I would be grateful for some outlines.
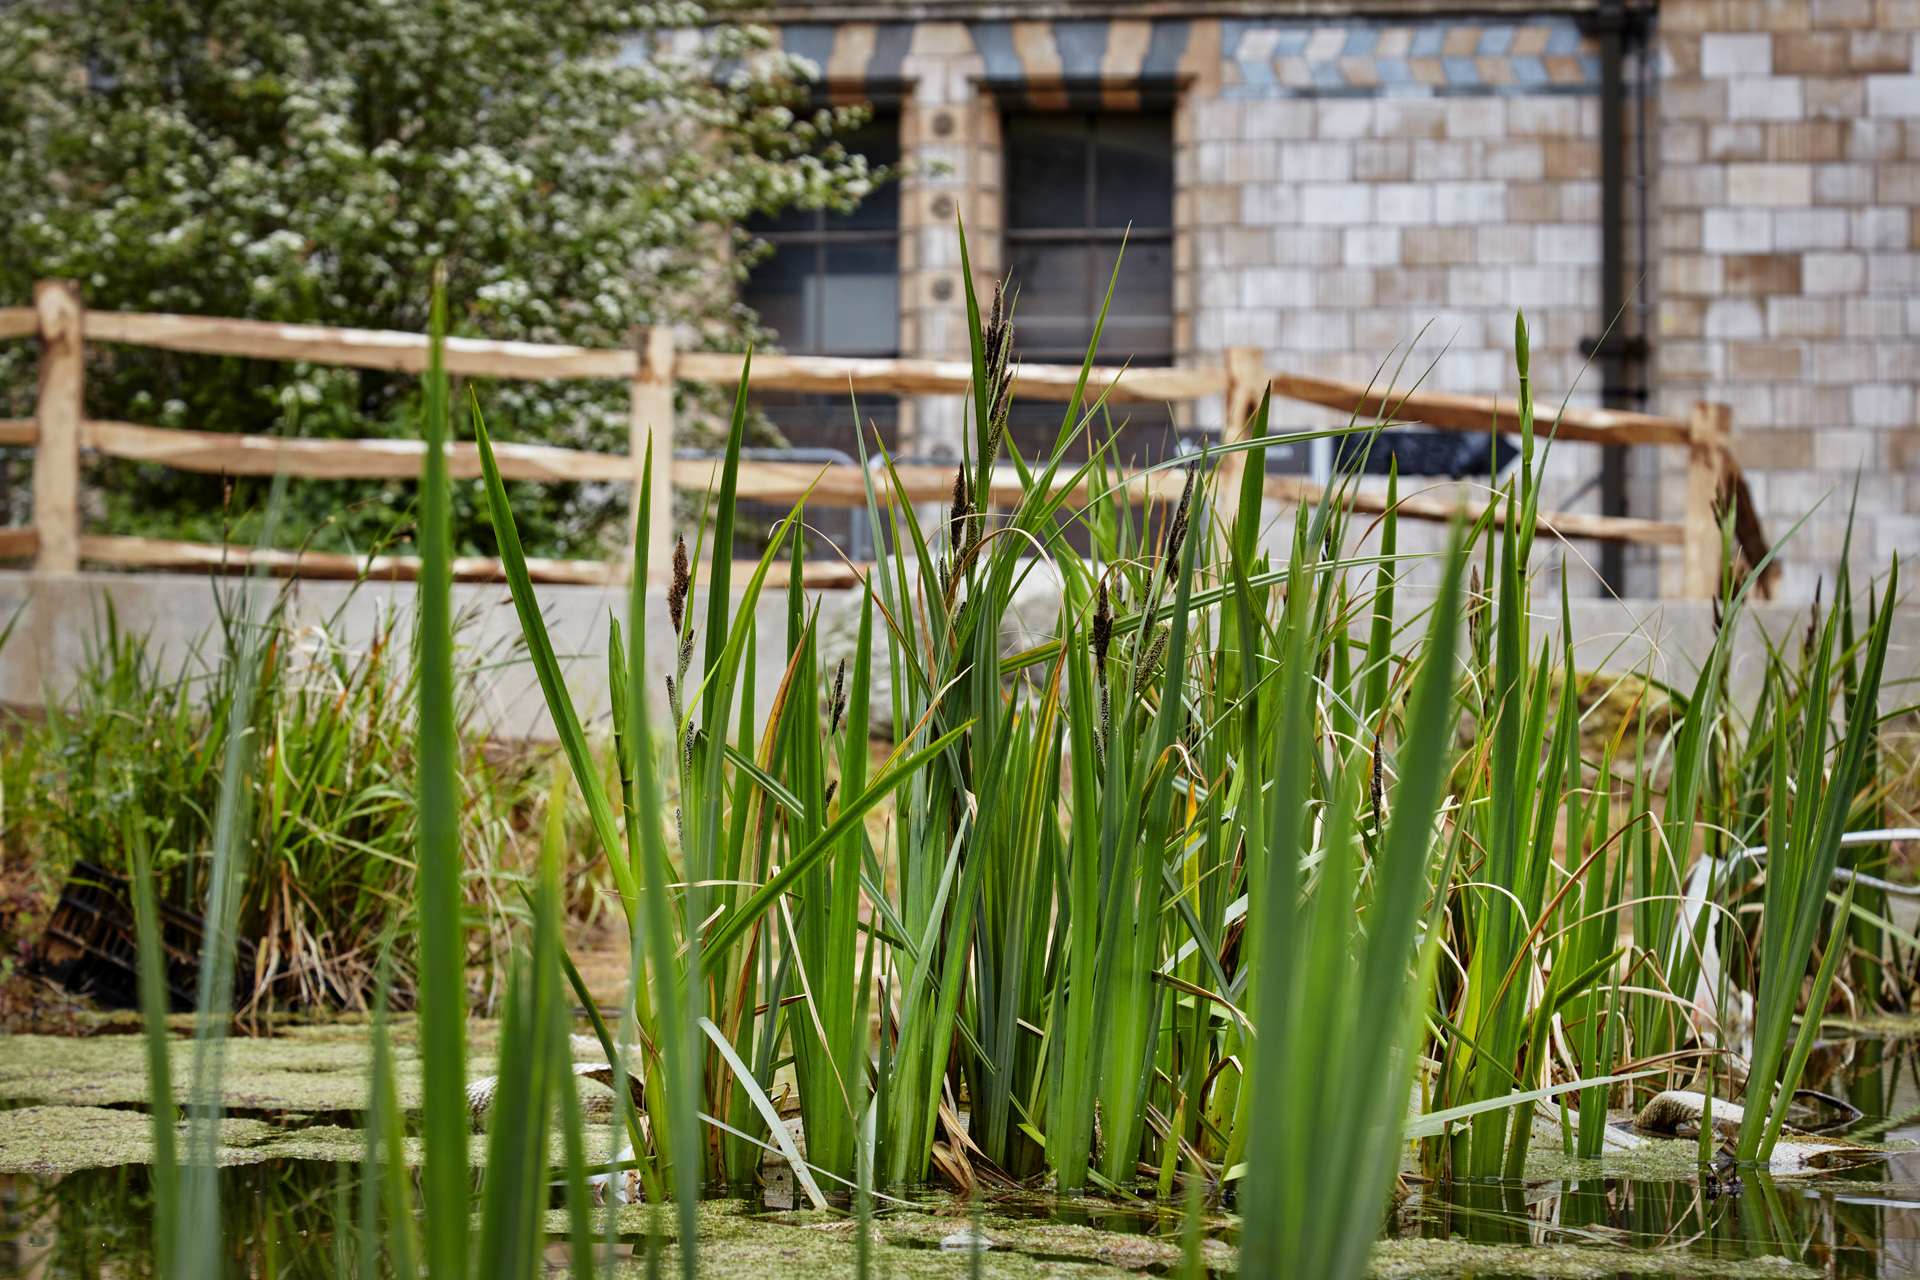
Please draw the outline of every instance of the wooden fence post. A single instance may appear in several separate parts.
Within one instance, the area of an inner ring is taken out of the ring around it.
[[[1689,432],[1687,483],[1684,523],[1682,598],[1709,599],[1719,595],[1722,569],[1720,524],[1716,510],[1727,469],[1731,427],[1729,406],[1701,401],[1693,404],[1688,422]]]
[[[650,556],[645,572],[649,584],[663,584],[668,581],[673,553],[674,382],[675,346],[671,329],[657,324],[640,330],[637,336],[638,363],[630,394],[630,450],[635,466],[630,527],[637,522],[642,471],[651,435],[653,466],[649,538]]]
[[[75,282],[42,280],[35,283],[34,298],[42,344],[36,414],[38,433],[33,476],[33,518],[38,540],[36,569],[45,572],[75,572],[79,562],[79,480],[80,440],[84,416],[83,304]]]
[[[1223,446],[1238,443],[1247,439],[1250,421],[1269,385],[1262,348],[1236,345],[1225,351],[1226,386],[1222,438]],[[1243,452],[1226,455],[1220,463],[1214,498],[1223,526],[1232,524],[1248,455]]]

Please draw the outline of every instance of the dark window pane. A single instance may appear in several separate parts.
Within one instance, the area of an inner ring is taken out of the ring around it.
[[[1173,354],[1172,280],[1172,246],[1168,240],[1130,240],[1123,252],[1117,243],[1101,243],[1096,252],[1096,283],[1103,290],[1111,279],[1113,291],[1102,336],[1102,349],[1114,358],[1130,359],[1137,363],[1169,363]],[[1091,302],[1096,315],[1100,300],[1097,295]],[[1116,260],[1120,265],[1115,277]]]
[[[1095,173],[1094,225],[1101,228],[1171,228],[1172,222],[1173,167],[1171,121],[1165,116],[1112,116],[1097,117],[1094,129]]]
[[[1075,115],[1020,115],[1007,117],[1003,137],[1007,168],[1007,228],[1012,229],[1053,229],[1085,227],[1087,218],[1086,179],[1089,118]]]
[[[889,181],[875,188],[850,214],[826,213],[823,227],[828,231],[843,230],[896,230],[899,224],[899,185],[897,181]],[[898,120],[891,116],[878,118],[841,137],[842,143],[848,153],[863,156],[872,169],[897,165],[900,159]]]
[[[771,256],[756,265],[742,292],[743,301],[759,315],[761,323],[774,330],[788,350],[808,350],[813,336],[813,284],[818,248],[814,244],[778,245]]]
[[[1080,361],[1091,339],[1094,313],[1091,307],[1093,254],[1086,242],[1015,242],[1008,244],[1010,280],[1016,293],[1014,305],[1015,340],[1018,353],[1024,358],[1048,361]]]
[[[817,209],[788,208],[776,215],[752,214],[747,221],[747,229],[758,236],[774,233],[810,233],[818,230],[823,212]]]

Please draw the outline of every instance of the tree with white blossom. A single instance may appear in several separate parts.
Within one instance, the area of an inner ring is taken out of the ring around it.
[[[804,79],[815,73],[733,9],[692,3],[629,4],[611,0],[17,0],[0,15],[0,304],[27,302],[35,278],[75,278],[89,306],[420,331],[436,263],[445,266],[456,333],[617,347],[638,323],[674,323],[700,347],[739,348],[756,333],[732,286],[751,253],[741,225],[751,213],[856,202],[878,177],[832,141],[854,113],[808,109]],[[411,433],[415,380],[372,372],[94,346],[90,352],[90,415],[211,431],[297,430],[308,437]],[[151,467],[93,463],[94,518],[118,531],[211,539],[233,535],[218,479]],[[489,424],[502,437],[618,451],[626,446],[624,385],[503,383],[483,389]],[[544,485],[517,494],[531,544],[543,554],[596,555],[619,527],[627,495],[609,486]],[[317,545],[362,546],[411,507],[411,485],[303,481],[286,520],[296,536],[323,524]],[[36,365],[29,343],[0,346],[0,414],[29,413]],[[468,551],[492,549],[478,493],[461,493],[460,532]]]

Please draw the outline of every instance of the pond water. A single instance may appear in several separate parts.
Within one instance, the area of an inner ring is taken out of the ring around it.
[[[1865,1116],[1844,1132],[1899,1148],[1863,1167],[1801,1179],[1746,1173],[1737,1189],[1701,1185],[1688,1169],[1689,1141],[1667,1177],[1648,1165],[1570,1161],[1554,1151],[1537,1152],[1525,1181],[1462,1182],[1443,1188],[1412,1180],[1388,1217],[1372,1269],[1378,1277],[1830,1276],[1920,1279],[1920,1039],[1861,1036],[1822,1049],[1808,1081],[1855,1104]],[[151,1201],[133,1036],[88,1039],[0,1038],[0,1273],[39,1280],[151,1274]],[[223,1130],[223,1253],[228,1276],[332,1278],[357,1275],[355,1150],[357,1046],[352,1034],[260,1042],[239,1054],[228,1095],[241,1114]],[[873,1276],[1108,1276],[1180,1273],[1180,1214],[1152,1203],[1003,1192],[970,1204],[932,1190],[876,1212]],[[845,1215],[794,1211],[777,1176],[757,1200],[715,1199],[703,1205],[703,1276],[852,1275],[855,1231]],[[629,1205],[617,1221],[616,1273],[644,1275],[651,1210]],[[1231,1219],[1209,1220],[1204,1260],[1211,1277],[1236,1273]],[[568,1270],[564,1214],[550,1217],[549,1272]],[[952,1243],[976,1226],[995,1246],[977,1261]]]

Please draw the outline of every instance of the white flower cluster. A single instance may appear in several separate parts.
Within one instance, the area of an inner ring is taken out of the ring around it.
[[[701,4],[567,0],[337,0],[295,7],[268,0],[207,0],[194,5],[0,5],[0,244],[0,303],[25,302],[35,278],[79,278],[90,306],[416,330],[424,328],[433,270],[443,266],[456,331],[505,338],[621,346],[636,324],[671,323],[702,344],[733,346],[756,334],[730,289],[752,247],[737,227],[751,213],[793,206],[846,208],[870,191],[876,176],[829,146],[855,113],[809,110],[799,82],[815,70],[777,51],[764,27],[715,21]],[[409,421],[413,384],[390,376],[288,366],[256,368],[115,349],[89,379],[101,416],[160,421],[160,403],[185,405],[167,419],[203,429],[268,430],[296,402],[304,433],[389,434]],[[624,448],[624,387],[570,384],[489,389],[489,426],[505,437]],[[532,534],[547,550],[579,552],[625,504],[621,493],[585,505],[557,492]],[[0,355],[0,413],[17,413],[32,390],[32,360]]]

